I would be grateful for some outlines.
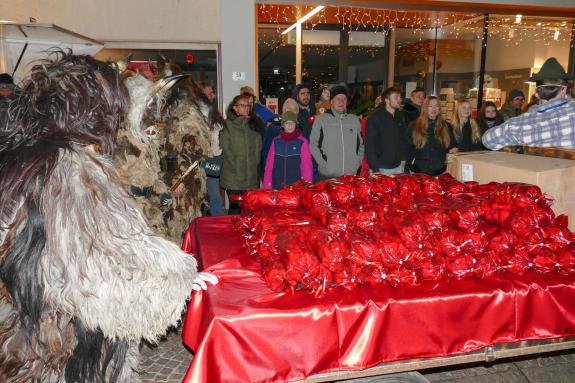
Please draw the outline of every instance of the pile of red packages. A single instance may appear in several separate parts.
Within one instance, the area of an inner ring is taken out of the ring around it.
[[[473,182],[463,183],[446,174],[441,176],[407,175],[392,177],[377,175],[366,178],[351,176],[311,184],[303,181],[280,190],[254,190],[245,194],[242,203],[243,212],[234,222],[235,227],[241,232],[250,251],[260,259],[263,276],[268,286],[275,291],[309,290],[319,295],[335,286],[350,288],[363,283],[416,284],[426,280],[438,281],[475,276],[480,278],[501,272],[522,273],[526,271],[568,273],[575,271],[575,236],[567,227],[567,216],[556,216],[550,207],[552,200],[536,186],[518,183],[492,183],[481,185]]]

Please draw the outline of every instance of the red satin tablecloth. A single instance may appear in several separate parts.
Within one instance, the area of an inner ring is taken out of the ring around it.
[[[301,379],[317,373],[365,369],[381,363],[406,359],[447,356],[474,351],[498,342],[512,342],[522,340],[557,338],[575,335],[575,280],[574,276],[527,274],[522,276],[503,274],[496,278],[455,280],[445,283],[396,288],[384,285],[363,285],[351,291],[338,288],[317,299],[308,292],[275,293],[268,289],[260,275],[259,261],[254,257],[244,253],[242,238],[232,227],[230,217],[203,217],[190,225],[183,248],[188,251],[193,250],[204,267],[219,277],[219,284],[199,293],[194,293],[187,312],[182,335],[184,343],[196,352],[183,382],[281,382]]]

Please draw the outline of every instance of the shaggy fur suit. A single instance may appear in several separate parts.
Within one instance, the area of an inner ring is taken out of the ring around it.
[[[136,202],[126,191],[124,183],[110,161],[119,120],[128,109],[128,92],[116,70],[88,56],[77,56],[57,51],[51,58],[34,67],[22,91],[6,108],[0,130],[0,382],[138,382],[138,347],[141,339],[153,342],[179,320],[198,273],[195,258],[181,251],[177,245],[153,233]]]

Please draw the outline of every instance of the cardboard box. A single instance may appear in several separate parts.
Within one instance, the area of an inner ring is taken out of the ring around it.
[[[452,154],[448,155],[448,162],[447,171],[457,179],[461,181],[476,181],[482,184],[493,181],[500,182],[521,182],[539,186],[543,192],[554,198],[553,209],[557,215],[566,214],[569,218],[569,229],[575,232],[575,160],[545,157],[511,153],[483,151],[481,152],[471,152]]]

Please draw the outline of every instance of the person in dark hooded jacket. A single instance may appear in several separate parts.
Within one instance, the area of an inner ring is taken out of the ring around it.
[[[295,86],[293,93],[293,97],[297,102],[299,106],[298,120],[298,124],[301,130],[304,137],[308,140],[310,136],[313,123],[309,118],[316,115],[315,105],[312,101],[310,87],[304,84],[299,84]]]
[[[300,128],[303,136],[309,142],[313,124],[315,120],[316,114],[315,104],[311,94],[310,87],[304,84],[297,84],[293,91],[293,99],[295,99],[299,106],[298,119],[298,125]],[[318,165],[314,157],[312,158],[313,166],[313,179],[315,183],[319,178]]]

